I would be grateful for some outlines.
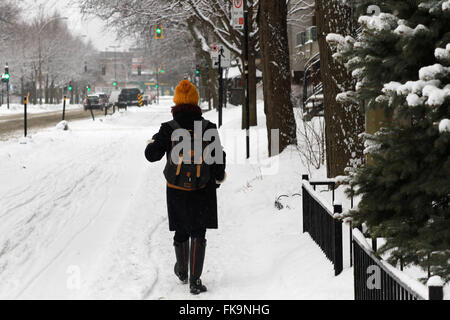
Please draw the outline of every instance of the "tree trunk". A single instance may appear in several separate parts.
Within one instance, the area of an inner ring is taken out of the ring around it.
[[[212,59],[210,53],[203,50],[203,46],[202,42],[199,38],[195,31],[194,27],[196,22],[192,19],[189,24],[189,30],[194,40],[194,44],[196,48],[198,54],[207,62],[208,66],[208,72],[201,75],[204,77],[206,76],[208,78],[206,82],[209,88],[209,94],[212,96],[214,108],[217,109],[218,107],[218,72],[214,68]]]
[[[45,84],[45,104],[49,104],[49,95],[50,91],[49,84],[49,77],[47,73]]]
[[[327,173],[329,178],[345,175],[345,169],[361,162],[363,158],[363,153],[364,147],[359,135],[364,132],[364,116],[358,105],[342,105],[336,101],[336,96],[340,93],[354,88],[354,81],[343,65],[333,59],[330,47],[326,41],[326,36],[330,33],[336,33],[346,35],[353,34],[356,24],[350,7],[344,4],[339,0],[316,0],[316,10],[318,25],[318,36],[321,60],[321,73],[324,90],[324,97],[326,132],[327,168]]]
[[[21,80],[21,96],[22,100],[24,98],[26,94],[25,93],[25,89],[24,78],[22,75]]]
[[[271,130],[279,129],[280,138],[279,143],[279,152],[281,152],[290,145],[297,143],[296,136],[296,125],[291,98],[291,79],[289,53],[287,29],[287,8],[286,1],[260,0],[259,24],[260,40],[263,65],[263,75],[264,89],[265,111],[267,119],[267,126],[269,141],[269,152],[270,156],[274,156],[278,154],[278,150],[272,150]]]
[[[38,95],[37,90],[38,72],[36,69],[35,72],[34,77],[32,74],[33,84],[33,89],[32,98],[33,104],[37,104]]]

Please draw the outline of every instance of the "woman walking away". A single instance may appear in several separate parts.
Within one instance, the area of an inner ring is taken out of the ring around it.
[[[172,109],[173,120],[162,124],[160,130],[149,143],[145,151],[145,155],[148,161],[153,162],[160,161],[166,154],[167,162],[164,174],[167,181],[167,202],[170,231],[175,231],[174,244],[176,257],[175,274],[184,284],[190,283],[190,292],[195,295],[208,291],[201,280],[205,256],[206,244],[206,229],[218,229],[217,198],[216,190],[225,179],[225,154],[220,143],[216,125],[204,119],[199,105],[199,95],[196,87],[187,80],[182,80],[176,89],[174,100],[175,105]]]

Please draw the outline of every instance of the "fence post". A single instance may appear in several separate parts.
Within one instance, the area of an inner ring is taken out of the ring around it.
[[[335,199],[335,195],[336,183],[333,183],[332,188],[333,189],[332,192],[332,202],[334,206]]]
[[[429,279],[427,284],[429,291],[429,300],[443,300],[444,296],[443,292],[444,282],[441,277],[437,276],[434,276]]]
[[[378,251],[378,247],[377,238],[372,238],[372,249],[375,253],[376,252]]]
[[[335,276],[338,276],[343,270],[343,250],[342,227],[342,221],[339,220],[335,218],[334,221],[334,252],[335,272]],[[334,214],[341,214],[343,213],[343,209],[342,205],[338,204],[340,205],[335,204],[334,207]]]
[[[354,251],[353,244],[354,246],[353,239],[353,222],[351,221],[349,222],[350,234],[350,267],[353,267],[353,255]]]
[[[303,201],[302,199],[303,205],[303,215],[302,213],[303,219],[303,233],[304,233],[308,232],[309,228],[310,216],[310,203],[308,203],[309,199],[309,196],[305,194],[306,192],[305,188],[304,187],[302,183],[302,195]],[[309,176],[307,175],[302,175],[302,181],[309,181]]]

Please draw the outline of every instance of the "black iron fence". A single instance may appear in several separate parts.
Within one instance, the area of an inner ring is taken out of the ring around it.
[[[342,221],[338,219],[335,219],[335,214],[342,214],[342,206],[338,205],[334,206],[333,212],[321,203],[316,197],[307,185],[332,185],[333,188],[335,183],[321,182],[309,182],[308,176],[303,176],[303,180],[304,180],[302,188],[303,192],[303,231],[309,233],[314,241],[318,244],[328,259],[333,263],[336,277],[343,271],[343,248],[342,225]]]
[[[377,247],[377,239],[370,240],[372,248],[368,244],[367,240],[358,229],[350,228],[350,266],[354,266],[354,288],[356,300],[443,300],[443,281],[436,277],[428,282],[428,289],[415,280],[409,278],[400,270],[395,269],[376,255]],[[343,211],[342,205],[328,206],[318,197],[317,186],[328,186],[332,194],[331,201],[335,204],[335,194],[336,184],[335,180],[310,181],[308,176],[304,174],[302,188],[303,194],[303,232],[310,234],[312,238],[319,246],[329,260],[333,263],[336,277],[343,271],[343,223],[340,218]],[[353,198],[350,204],[353,208]]]
[[[428,287],[428,297],[426,297],[426,292],[419,293],[404,281],[379,258],[374,253],[368,246],[363,244],[361,240],[359,240],[357,236],[353,236],[354,251],[354,280],[355,300],[443,300],[443,286],[430,283]],[[357,233],[356,229],[354,232]]]

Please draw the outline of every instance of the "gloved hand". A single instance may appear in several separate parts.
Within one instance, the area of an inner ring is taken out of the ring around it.
[[[227,176],[226,171],[223,176],[224,177],[216,177],[216,184],[220,185],[224,183],[226,180]]]

